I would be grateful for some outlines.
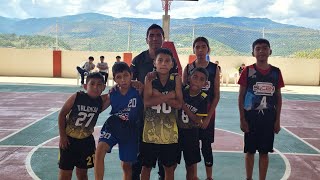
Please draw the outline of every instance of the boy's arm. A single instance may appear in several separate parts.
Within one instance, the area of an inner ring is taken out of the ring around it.
[[[153,95],[152,82],[148,76],[146,76],[145,79],[144,92],[143,90],[144,96],[144,103],[145,107],[150,107],[158,105],[162,103],[163,103],[168,100],[169,95],[160,95],[162,96]]]
[[[199,116],[195,114],[192,112],[191,111],[183,102],[181,110],[182,109],[186,114],[189,118],[190,119],[196,123],[198,124],[202,124],[202,120],[203,116]]]
[[[94,164],[95,166],[94,168],[95,180],[103,180],[104,174],[104,162],[105,156],[107,152],[109,147],[108,147],[107,143],[103,142],[99,142],[95,153],[95,160]]]
[[[102,111],[103,111],[109,107],[110,105],[110,94],[109,93],[107,94],[101,95],[101,97],[103,101]]]
[[[61,109],[59,113],[58,119],[59,133],[60,137],[59,146],[61,149],[66,149],[69,144],[69,142],[67,138],[66,131],[66,117],[69,112],[70,112],[76,98],[77,93],[76,95],[76,93],[69,97],[68,99],[65,103]]]
[[[276,119],[274,127],[274,131],[277,135],[281,129],[280,126],[280,117],[282,105],[282,100],[281,89],[279,89],[281,88],[277,89],[275,94],[277,98],[276,111]]]
[[[238,100],[238,104],[240,117],[240,129],[244,132],[246,133],[249,132],[249,127],[247,122],[245,118],[244,109],[244,98],[246,91],[246,87],[240,84]]]
[[[204,118],[203,124],[204,123],[202,128],[207,128],[208,124],[209,125],[211,118],[214,113],[218,103],[220,99],[220,75],[219,70],[217,65],[216,72],[214,80],[214,91],[212,103],[211,102],[210,108],[208,112],[208,116]]]
[[[165,102],[170,106],[177,109],[181,109],[183,100],[182,87],[182,83],[181,78],[178,74],[176,77],[176,81],[174,82],[176,82],[175,93],[176,95],[174,99],[171,98],[166,101]]]

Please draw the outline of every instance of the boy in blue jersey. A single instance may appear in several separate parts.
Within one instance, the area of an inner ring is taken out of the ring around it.
[[[60,111],[58,119],[60,139],[59,144],[60,151],[59,158],[59,179],[71,179],[74,166],[76,166],[76,174],[78,179],[88,179],[87,173],[87,169],[94,167],[95,143],[94,138],[92,134],[99,115],[106,107],[106,102],[103,101],[100,95],[105,88],[104,79],[100,73],[92,73],[87,76],[86,83],[83,88],[88,92],[83,92],[81,91],[74,94],[67,100]]]
[[[183,97],[184,103],[182,104],[182,108],[179,112],[178,124],[179,132],[179,145],[180,149],[183,154],[185,161],[187,174],[186,175],[186,180],[192,180],[197,179],[197,168],[196,164],[201,161],[200,147],[199,142],[199,128],[202,123],[202,119],[208,116],[208,103],[207,94],[201,90],[205,86],[209,76],[207,70],[204,68],[198,67],[193,69],[188,79],[189,85],[183,88]],[[181,152],[180,154],[180,160],[181,158]]]
[[[151,168],[155,166],[157,160],[161,161],[164,167],[165,173],[165,179],[174,179],[174,171],[177,163],[177,159],[179,151],[178,146],[177,112],[177,109],[181,108],[183,99],[181,89],[181,76],[174,74],[170,74],[170,70],[174,67],[173,56],[170,50],[161,48],[156,51],[156,54],[154,64],[156,68],[156,72],[150,73],[145,77],[144,98],[145,111],[144,118],[144,125],[142,139],[140,146],[139,158],[141,159],[142,165],[141,179],[150,179]]]
[[[142,104],[141,91],[140,92],[131,86],[132,73],[128,65],[123,62],[118,62],[113,65],[112,69],[114,80],[117,84],[117,87],[105,97],[109,105],[111,105],[112,109],[109,117],[102,128],[96,152],[95,163],[95,179],[102,180],[104,175],[104,159],[107,152],[110,153],[113,147],[117,144],[119,145],[119,157],[121,161],[121,165],[123,170],[123,179],[128,180],[132,178],[132,173],[131,164],[137,160],[138,148],[138,138],[137,127],[138,114],[140,113]]]
[[[244,150],[246,154],[245,159],[245,163],[247,180],[251,180],[252,178],[254,163],[254,155],[257,149],[259,153],[259,179],[262,180],[266,179],[269,160],[268,155],[269,152],[273,152],[274,133],[279,133],[280,129],[280,115],[282,104],[281,88],[284,87],[284,84],[280,69],[269,64],[268,63],[268,58],[272,52],[269,41],[265,39],[258,39],[253,42],[252,48],[253,50],[252,54],[256,59],[256,63],[247,67],[242,72],[238,84],[240,84],[239,97],[238,103],[240,115],[240,128],[245,133],[244,138],[245,143]]]

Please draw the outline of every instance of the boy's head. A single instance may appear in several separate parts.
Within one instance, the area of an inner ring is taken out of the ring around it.
[[[260,38],[256,40],[255,40],[252,45],[252,55],[256,58],[258,62],[267,61],[268,57],[272,54],[272,52],[269,41],[266,39]]]
[[[86,84],[84,84],[84,88],[87,92],[87,94],[91,97],[95,98],[101,95],[101,94],[105,88],[104,79],[104,78],[99,72],[95,72],[93,73],[89,73],[89,74],[86,79]]]
[[[208,39],[204,37],[198,37],[194,40],[193,45],[193,53],[197,55],[197,53],[198,55],[200,50],[201,52],[205,54],[203,55],[210,54],[210,50],[211,51]],[[202,52],[205,51],[207,52]]]
[[[103,62],[104,62],[104,56],[100,56],[100,61]]]
[[[121,58],[120,56],[116,56],[116,61],[119,62],[120,62]]]
[[[125,62],[118,62],[113,65],[112,70],[114,81],[122,88],[129,88],[131,83],[132,75],[130,68]]]
[[[89,56],[88,60],[90,61],[88,62],[93,62],[94,61],[94,57],[90,56]]]
[[[200,91],[207,83],[209,74],[207,70],[206,69],[201,67],[196,67],[198,68],[194,68],[189,76],[189,83],[191,90],[196,91]]]
[[[171,69],[173,68],[174,64],[173,56],[172,52],[168,49],[164,48],[160,48],[156,50],[155,55],[156,57],[154,61],[154,66],[156,67],[156,71],[161,74],[168,74]]]

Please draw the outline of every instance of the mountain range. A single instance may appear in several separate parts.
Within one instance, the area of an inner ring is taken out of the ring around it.
[[[263,37],[267,38],[271,43],[274,55],[283,56],[290,56],[297,52],[308,50],[312,50],[320,48],[320,31],[312,29],[290,25],[278,23],[265,18],[229,17],[231,18],[213,17],[202,17],[194,19],[171,19],[170,26],[170,40],[174,42],[179,52],[188,54],[192,53],[192,42],[195,37],[200,36],[204,36],[208,38],[214,54],[219,55],[249,55],[251,51],[251,44],[255,39]],[[115,18],[111,16],[94,13],[82,14],[48,18],[13,19],[11,18],[0,17],[0,33],[2,36],[15,34],[17,37],[36,36],[49,36],[53,46],[57,34],[59,45],[64,44],[62,47],[68,47],[67,49],[77,50],[110,51],[132,51],[136,52],[141,51],[147,48],[145,41],[146,31],[149,26],[154,23],[161,25],[162,23],[160,19],[133,18]],[[1,44],[1,38],[0,37],[0,46],[5,46]]]

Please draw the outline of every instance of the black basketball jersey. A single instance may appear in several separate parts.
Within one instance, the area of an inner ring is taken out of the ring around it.
[[[76,98],[71,110],[67,116],[66,119],[66,134],[71,137],[79,139],[81,139],[85,138],[89,136],[93,133],[99,114],[101,113],[102,107],[103,102],[101,97],[99,96],[100,97],[94,99],[90,97],[87,93],[80,91],[81,92],[77,92]]]
[[[214,91],[214,83],[216,74],[217,64],[210,62],[209,63],[205,69],[208,71],[209,75],[208,79],[208,83],[204,88],[203,86],[203,90],[208,96],[209,103],[213,101]],[[194,68],[196,68],[196,66],[195,61],[192,63],[187,65],[187,76],[188,78]]]
[[[271,70],[265,75],[261,74],[256,68],[256,66],[254,63],[253,68],[248,67],[247,78],[247,88],[246,92],[244,105],[244,109],[249,110],[275,109],[276,102],[277,102],[275,94],[274,94],[276,89],[278,86],[280,71],[279,69],[273,66],[271,66]]]
[[[202,116],[204,117],[208,116],[207,112],[208,112],[207,108],[208,102],[207,95],[205,92],[201,91],[198,95],[194,96],[191,96],[189,92],[189,86],[187,86],[183,88],[183,97],[185,105],[190,109],[190,111],[198,116]],[[193,128],[198,127],[198,125],[188,117],[188,116],[183,110],[179,110],[178,115],[179,115],[178,122],[178,127],[184,129],[189,129]]]
[[[178,143],[178,139],[177,116],[177,109],[173,108],[165,103],[163,103],[156,106],[148,107],[145,110],[144,124],[143,137],[143,142],[149,143],[160,144],[169,144]],[[168,79],[166,84],[163,86],[160,81],[159,77],[152,81],[152,87],[157,90],[161,93],[166,94],[171,91],[175,91],[176,84],[175,75],[171,74]]]

